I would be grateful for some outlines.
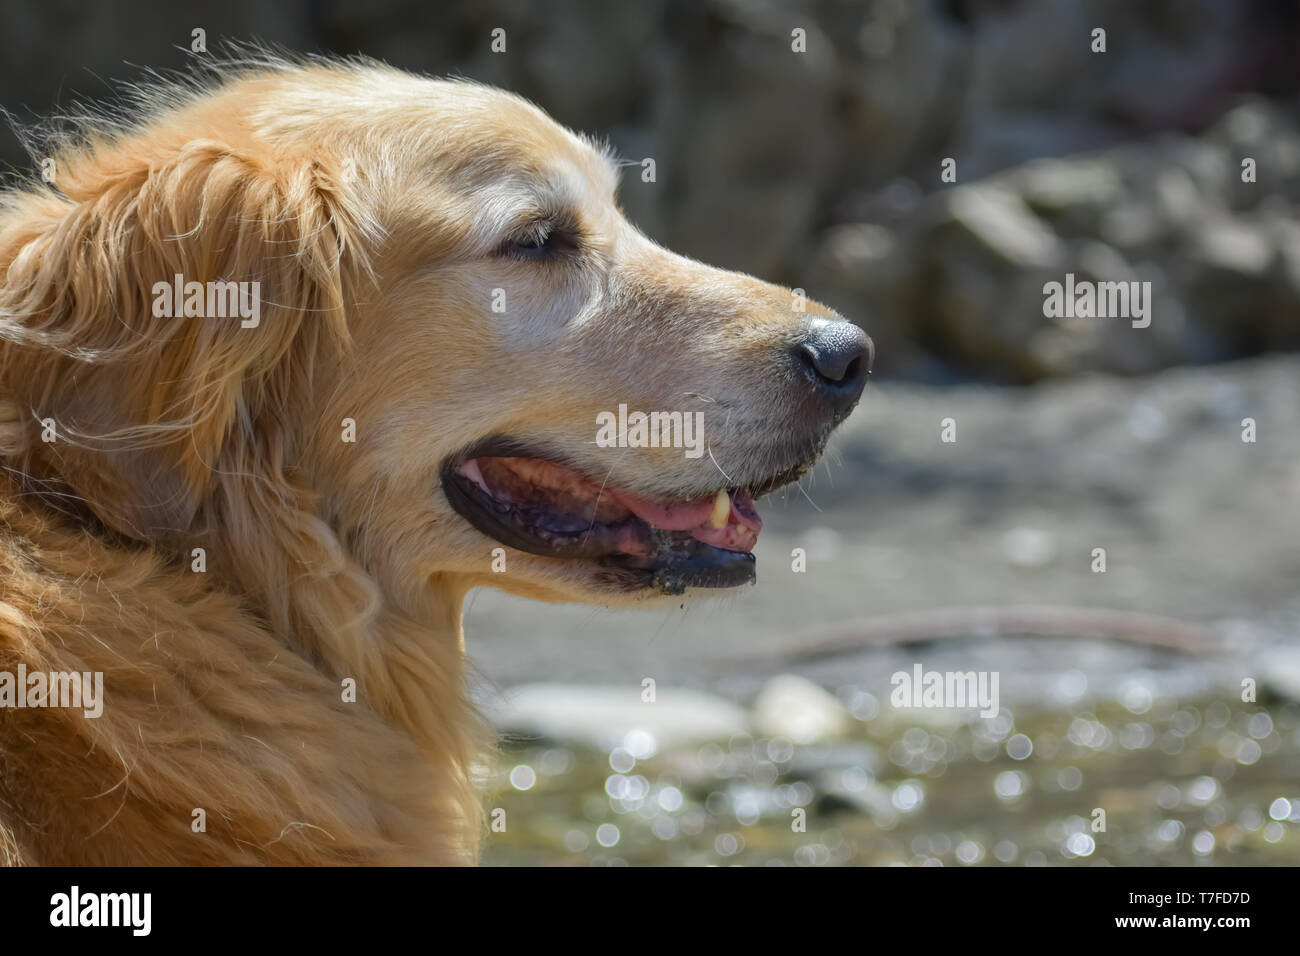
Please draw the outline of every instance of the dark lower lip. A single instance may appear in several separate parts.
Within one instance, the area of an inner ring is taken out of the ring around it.
[[[604,567],[617,568],[644,579],[644,586],[671,595],[682,594],[688,587],[725,589],[753,583],[756,579],[756,559],[752,553],[724,550],[692,540],[683,552],[674,552],[665,559],[652,559],[617,556],[603,558],[600,562]]]

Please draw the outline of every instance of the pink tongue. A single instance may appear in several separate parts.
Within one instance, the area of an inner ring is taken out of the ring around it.
[[[677,531],[689,530],[704,525],[711,515],[713,508],[713,498],[702,499],[692,502],[658,502],[618,490],[615,495],[621,503],[644,521],[653,526],[664,530]]]
[[[615,493],[619,501],[641,519],[654,527],[671,531],[689,531],[693,537],[705,543],[730,550],[747,551],[754,547],[763,522],[754,509],[752,500],[746,491],[739,491],[732,497],[731,508],[726,525],[721,528],[708,528],[707,523],[712,514],[715,499],[711,497],[691,502],[659,502],[620,491]]]

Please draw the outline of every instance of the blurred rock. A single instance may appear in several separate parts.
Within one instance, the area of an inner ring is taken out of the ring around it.
[[[782,675],[768,681],[753,704],[756,731],[765,736],[785,738],[797,744],[808,744],[844,734],[852,722],[849,714],[835,696],[805,678],[794,675]]]
[[[693,742],[723,739],[748,731],[748,719],[743,709],[721,697],[681,688],[658,688],[654,702],[643,702],[641,689],[637,684],[626,687],[538,683],[511,688],[498,699],[491,701],[483,708],[500,732],[513,735],[534,736],[584,745],[603,750],[623,745],[629,734],[638,730],[653,737],[653,749],[660,750]]]
[[[1263,686],[1273,693],[1289,701],[1300,703],[1300,652],[1293,648],[1271,648],[1267,656],[1266,665],[1262,678]]]
[[[873,776],[883,771],[887,764],[887,760],[877,747],[869,743],[853,740],[842,740],[811,746],[794,748],[792,758],[783,770],[797,777],[810,777],[820,774],[826,774],[828,779],[847,770],[856,772],[847,780],[851,786],[866,777]]]
[[[1200,141],[1172,134],[1075,158],[1036,160],[971,184],[953,186],[924,200],[915,218],[881,234],[877,224],[839,225],[825,236],[814,270],[813,289],[831,288],[831,301],[870,300],[864,312],[881,324],[878,366],[890,370],[890,346],[902,349],[891,367],[903,375],[926,367],[910,350],[923,350],[965,377],[1025,382],[1088,371],[1140,374],[1179,364],[1202,363],[1300,347],[1300,230],[1296,194],[1300,189],[1300,137],[1294,119],[1263,102],[1249,102],[1226,114]],[[1138,329],[1125,319],[1060,319],[1044,317],[1044,283],[1063,281],[1067,272],[1081,281],[1151,282],[1151,325]],[[1241,183],[1241,139],[1271,156],[1273,165],[1257,168],[1257,183]]]

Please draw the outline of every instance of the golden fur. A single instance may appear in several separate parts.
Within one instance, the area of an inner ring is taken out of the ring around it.
[[[105,705],[97,720],[69,708],[0,709],[0,860],[21,864],[308,864],[472,862],[482,826],[471,770],[489,741],[466,698],[460,603],[470,587],[494,585],[534,598],[620,604],[649,598],[605,592],[582,563],[512,554],[509,575],[490,573],[490,542],[452,514],[437,488],[439,463],[477,438],[508,429],[566,443],[596,471],[653,492],[702,493],[724,466],[739,484],[818,448],[829,428],[803,421],[780,400],[767,352],[792,323],[789,291],[666,253],[628,225],[614,203],[615,171],[605,155],[516,97],[472,84],[418,78],[370,62],[267,62],[225,69],[214,83],[163,85],[146,92],[140,119],[129,125],[86,119],[49,145],[55,184],[25,184],[3,194],[0,219],[0,670],[103,672]],[[746,411],[713,433],[710,458],[692,462],[668,450],[599,463],[588,448],[593,408],[673,407],[691,392],[713,406]],[[551,202],[576,208],[589,249],[570,271],[492,257],[503,231],[529,208]],[[230,319],[156,318],[149,290],[177,273],[192,281],[258,279],[264,307],[255,329]],[[513,305],[503,317],[486,305],[499,287]],[[355,421],[356,443],[340,440],[343,419]],[[355,704],[340,693],[348,677],[358,686]],[[192,829],[196,809],[206,812],[206,833]],[[195,548],[205,551],[206,571],[194,571]]]

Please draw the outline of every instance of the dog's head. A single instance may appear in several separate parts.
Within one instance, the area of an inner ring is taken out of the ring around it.
[[[871,342],[859,328],[792,291],[694,262],[656,246],[626,221],[617,204],[617,163],[518,97],[465,82],[427,80],[373,65],[314,65],[255,72],[158,110],[145,126],[73,148],[56,161],[58,195],[21,194],[0,215],[5,266],[3,388],[63,431],[64,441],[32,446],[37,473],[57,474],[119,531],[152,540],[182,542],[196,529],[248,524],[246,541],[288,501],[328,526],[346,554],[401,601],[438,577],[550,599],[616,603],[752,581],[757,498],[806,472],[860,396],[871,365]],[[213,282],[241,285],[234,316],[210,316]]]

